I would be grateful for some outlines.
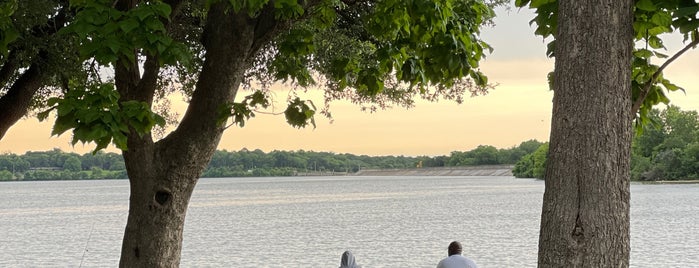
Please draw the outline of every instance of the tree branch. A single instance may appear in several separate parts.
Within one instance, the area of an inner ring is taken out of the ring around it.
[[[33,98],[38,89],[45,85],[45,78],[56,73],[46,69],[48,59],[52,56],[46,47],[40,47],[37,54],[30,59],[28,67],[20,63],[17,55],[20,51],[36,49],[32,47],[30,48],[20,46],[14,48],[0,71],[0,82],[3,87],[10,82],[17,71],[22,69],[27,68],[24,72],[19,75],[9,88],[7,93],[0,98],[0,141],[9,129],[13,125],[27,113]],[[58,13],[45,24],[32,28],[28,34],[45,41],[55,34],[66,25],[70,12],[67,2],[61,2],[63,5]]]
[[[0,140],[3,138],[9,128],[25,115],[36,91],[42,86],[42,74],[38,63],[34,63],[16,80],[6,94],[0,98]]]
[[[654,73],[650,80],[645,84],[639,96],[635,101],[632,107],[632,116],[637,114],[645,99],[649,93],[651,87],[655,81],[660,75],[665,68],[674,61],[687,51],[693,48],[699,44],[699,38],[697,38],[675,54],[660,66],[658,70]]]
[[[4,63],[0,69],[0,88],[5,87],[7,83],[8,83],[18,70],[19,66],[17,63],[17,52],[13,49],[9,54]]]

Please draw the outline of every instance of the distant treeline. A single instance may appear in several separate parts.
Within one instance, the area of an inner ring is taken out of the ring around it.
[[[286,176],[316,174],[331,174],[354,173],[361,169],[394,169],[424,167],[468,166],[481,165],[514,164],[513,174],[517,177],[543,179],[549,145],[532,139],[510,148],[500,149],[487,145],[482,145],[470,151],[455,151],[447,156],[374,156],[305,151],[274,151],[267,153],[260,150],[217,151],[202,176],[207,177]],[[686,180],[699,179],[699,117],[696,111],[683,111],[674,105],[662,111],[654,109],[643,128],[638,129],[632,143],[631,172],[631,180]],[[56,180],[79,179],[127,179],[123,158],[120,154],[99,152],[82,155],[55,150],[40,152],[28,152],[22,155],[10,154],[0,154],[0,180]]]
[[[90,153],[82,155],[64,152],[59,149],[41,152],[27,152],[23,155],[9,154],[4,154],[0,155],[0,180],[60,180],[83,179],[123,179],[127,178],[124,161],[120,154],[99,152],[95,154]]]
[[[671,180],[699,180],[699,114],[695,111],[683,111],[675,106],[670,106],[666,109],[661,111],[655,108],[647,119],[648,123],[637,129],[632,143],[631,160],[631,179],[642,181]],[[543,179],[549,143],[545,143],[533,153],[525,156],[514,166],[513,173],[516,177],[539,178]]]
[[[373,169],[430,167],[514,164],[524,156],[534,152],[542,143],[535,140],[529,140],[509,149],[499,149],[492,146],[482,145],[472,150],[463,152],[456,151],[447,156],[374,156],[305,151],[274,151],[267,153],[260,150],[220,151],[216,152],[202,177],[286,176],[313,174],[354,173],[361,169]],[[0,180],[57,180],[80,179],[123,179],[127,178],[123,159],[120,154],[99,152],[95,154],[88,153],[83,155],[63,152],[57,148],[51,151],[39,152],[28,152],[22,155],[10,154],[0,154]]]

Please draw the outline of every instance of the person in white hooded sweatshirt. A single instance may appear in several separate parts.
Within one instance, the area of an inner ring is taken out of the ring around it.
[[[448,251],[448,257],[442,260],[438,263],[437,268],[478,268],[474,261],[461,255],[462,253],[462,246],[458,241],[454,241],[449,244]]]
[[[361,268],[361,266],[356,263],[355,258],[352,253],[348,250],[343,253],[341,259],[340,267],[338,268]]]

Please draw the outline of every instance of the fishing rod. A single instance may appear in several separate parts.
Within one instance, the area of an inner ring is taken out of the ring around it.
[[[81,259],[81,261],[79,267],[80,268],[81,268],[85,257],[85,255],[88,250],[88,245],[91,238],[92,233],[94,229],[95,224],[93,221],[93,223],[90,230],[87,241],[86,241],[85,245]]]

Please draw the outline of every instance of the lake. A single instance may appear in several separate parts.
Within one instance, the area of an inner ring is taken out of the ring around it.
[[[363,267],[434,267],[446,254],[446,246],[453,240],[460,240],[464,246],[464,255],[471,257],[482,267],[535,267],[543,186],[543,181],[503,177],[342,177],[222,178],[200,180],[191,201],[185,227],[181,267],[338,267],[343,250],[350,249]],[[128,182],[124,180],[108,181],[0,182],[0,267],[117,267],[123,232],[127,218]],[[632,267],[699,267],[699,184],[658,185],[631,184],[631,205]]]

